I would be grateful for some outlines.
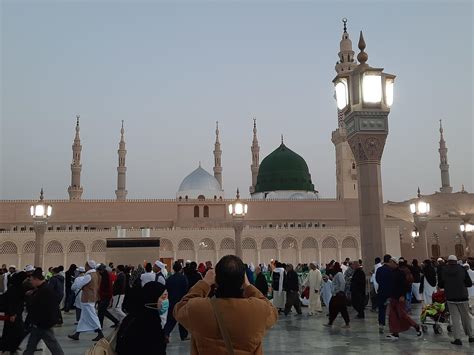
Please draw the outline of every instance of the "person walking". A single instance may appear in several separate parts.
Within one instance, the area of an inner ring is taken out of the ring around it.
[[[439,285],[440,288],[444,288],[452,323],[454,339],[451,344],[462,346],[461,335],[462,337],[461,324],[464,332],[468,337],[469,343],[474,343],[474,338],[469,311],[469,299],[468,288],[474,286],[468,273],[461,265],[457,264],[457,257],[451,254],[448,258],[448,263],[443,266],[440,276]]]
[[[284,280],[284,285],[283,287],[286,293],[286,301],[284,311],[285,317],[289,314],[293,306],[294,307],[298,315],[302,315],[301,306],[300,295],[299,290],[300,292],[300,286],[299,282],[298,275],[294,270],[293,265],[289,264],[287,266],[287,273]]]
[[[267,280],[264,274],[263,274],[261,266],[257,266],[255,269],[256,276],[255,283],[255,287],[266,297],[267,297],[269,288]]]
[[[382,266],[381,260],[380,257],[376,257],[374,267],[370,275],[370,291],[371,307],[371,311],[376,313],[377,309],[377,297],[378,285],[375,278],[376,273],[378,268]]]
[[[422,299],[422,297],[419,290],[420,290],[421,274],[421,269],[418,264],[418,260],[417,259],[413,259],[411,266],[409,268],[412,274],[413,278],[412,289],[412,293],[416,301],[416,303],[420,302]]]
[[[70,309],[74,307],[74,303],[75,303],[74,297],[75,293],[71,289],[75,279],[77,267],[76,264],[71,264],[69,268],[65,273],[65,298],[64,307],[63,309],[65,313],[68,313]]]
[[[380,335],[384,333],[384,328],[386,324],[386,314],[387,300],[389,299],[392,292],[393,276],[392,269],[396,267],[392,258],[390,254],[386,254],[383,258],[384,264],[380,267],[377,270],[375,279],[378,285],[377,298],[378,317],[379,331]]]
[[[331,327],[338,314],[341,313],[341,314],[346,324],[341,327],[344,328],[350,328],[350,321],[348,312],[347,307],[347,299],[345,293],[345,282],[341,267],[339,263],[335,262],[332,269],[332,283],[331,287],[332,295],[331,299],[329,303],[329,322],[325,326]]]
[[[393,264],[392,269],[392,290],[390,295],[389,314],[389,322],[390,334],[386,337],[394,340],[399,339],[399,333],[407,330],[412,326],[416,331],[418,336],[422,335],[419,325],[414,320],[410,318],[406,310],[405,297],[408,291],[411,290],[411,286],[407,280],[406,274],[399,266],[398,259],[392,258],[391,260]]]
[[[41,268],[36,268],[31,277],[32,284],[36,289],[31,299],[30,312],[30,319],[33,325],[27,344],[24,355],[33,355],[37,349],[37,346],[40,340],[43,340],[52,355],[63,355],[64,353],[59,343],[56,338],[52,327],[58,322],[59,308],[57,301],[57,297],[52,288],[48,287]]]
[[[307,282],[309,289],[309,315],[313,315],[317,313],[322,313],[321,298],[321,292],[322,276],[320,270],[317,268],[316,263],[310,263],[309,267],[310,269],[308,276],[308,280]]]
[[[184,273],[188,281],[188,285],[191,289],[198,281],[202,280],[202,276],[201,275],[197,270],[197,263],[193,261],[192,262],[186,263],[186,267],[185,268]]]
[[[101,276],[101,280],[99,288],[99,301],[97,307],[99,321],[102,329],[103,327],[104,318],[106,317],[114,323],[112,327],[117,327],[120,321],[114,317],[108,310],[113,296],[113,290],[112,279],[110,273],[104,264],[100,264],[96,270],[99,274]]]
[[[432,304],[432,294],[436,291],[437,279],[437,273],[431,261],[427,259],[423,262],[422,275],[420,283],[421,283],[420,287],[420,291],[423,295],[423,299],[424,305]]]
[[[123,320],[126,316],[122,309],[122,305],[125,297],[126,281],[125,269],[124,265],[118,265],[116,269],[116,278],[113,284],[112,289],[112,305],[109,312],[114,318],[118,320],[119,323]],[[119,324],[115,323],[114,327]]]
[[[159,260],[157,260],[153,265],[153,271],[155,275],[154,280],[155,281],[160,283],[165,286],[166,284],[166,277],[165,272],[167,275],[166,268],[166,264],[165,264]]]
[[[64,297],[64,292],[65,278],[61,275],[62,267],[54,267],[52,270],[52,275],[48,282],[48,287],[51,287],[55,295],[56,302],[58,303],[58,309],[59,311],[58,316],[58,325],[62,325],[63,323],[62,315],[60,310],[60,305]]]
[[[141,284],[142,288],[147,283],[153,281],[155,281],[155,273],[153,272],[153,268],[151,263],[147,263],[145,266],[145,272],[140,275]]]
[[[354,271],[352,277],[350,287],[351,296],[352,304],[353,308],[357,311],[357,319],[364,319],[365,315],[366,293],[366,277],[362,267],[358,261],[353,261],[351,265]]]
[[[85,275],[85,268],[81,266],[76,269],[76,274],[77,274],[71,287],[71,291],[73,294],[73,298],[74,302],[73,304],[75,308],[76,322],[75,324],[77,325],[80,319],[81,313],[81,299],[82,291],[79,285],[82,281]]]
[[[99,299],[99,289],[101,282],[101,277],[95,269],[96,265],[95,261],[90,260],[86,262],[85,267],[86,273],[83,279],[77,285],[82,292],[81,299],[81,316],[75,332],[73,335],[68,335],[69,338],[73,340],[79,340],[79,336],[81,332],[86,332],[93,331],[98,333],[97,337],[92,340],[97,341],[103,338],[102,328],[95,310],[95,304]]]
[[[276,323],[278,314],[276,309],[264,295],[248,282],[242,260],[235,255],[226,255],[218,262],[214,270],[209,270],[203,280],[198,282],[174,308],[174,317],[192,334],[191,343],[191,354],[225,354],[232,350],[237,354],[248,354],[263,355],[263,338],[267,330]],[[215,298],[210,299],[208,295],[213,285],[216,285]]]
[[[164,327],[164,331],[165,341],[169,343],[169,337],[175,326],[177,322],[173,315],[173,311],[176,304],[185,296],[189,289],[188,284],[187,278],[183,275],[182,270],[182,266],[180,262],[176,261],[173,265],[174,274],[169,277],[166,281],[166,288],[168,292],[168,297],[169,303],[167,316],[166,323]],[[188,339],[188,331],[180,324],[178,324],[179,332],[181,340],[183,341]],[[212,270],[210,267],[207,271]]]
[[[464,265],[466,266],[467,264],[467,271],[470,277],[473,284],[473,286],[472,286],[468,288],[469,300],[469,307],[472,315],[473,314],[474,315],[474,260],[472,260],[468,263]]]
[[[272,273],[272,279],[273,301],[273,305],[277,308],[279,312],[283,311],[286,303],[286,294],[283,289],[284,282],[285,276],[285,270],[280,262],[277,261],[275,264],[275,267]]]

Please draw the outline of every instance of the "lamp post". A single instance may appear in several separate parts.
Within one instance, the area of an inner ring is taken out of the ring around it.
[[[430,254],[428,244],[428,239],[426,235],[426,230],[429,219],[430,208],[430,204],[422,200],[421,193],[420,195],[420,190],[418,187],[417,199],[418,200],[410,204],[410,210],[413,215],[414,223],[416,227],[419,232],[419,239],[423,243],[425,258],[429,260]]]
[[[382,189],[381,172],[381,159],[388,131],[388,115],[393,101],[394,75],[384,73],[382,68],[372,68],[367,64],[368,56],[365,51],[366,45],[361,31],[358,45],[360,52],[357,57],[360,64],[351,71],[339,73],[333,81],[335,88],[336,99],[338,108],[342,111],[349,144],[356,161],[358,175],[360,224],[362,257],[365,265],[371,265],[376,257],[381,257],[386,251]]]
[[[248,205],[241,202],[240,197],[239,190],[237,188],[236,199],[233,203],[228,206],[229,214],[231,214],[233,218],[233,224],[235,235],[235,255],[242,259],[243,255],[242,254],[242,246],[241,237],[244,225],[244,218],[247,213],[248,209]]]
[[[460,226],[460,230],[462,233],[463,238],[466,244],[466,248],[465,249],[467,258],[468,257],[470,257],[470,244],[472,237],[472,232],[474,232],[474,225],[469,223],[468,224],[468,220],[465,220]]]
[[[41,189],[39,201],[35,204],[30,206],[30,215],[32,215],[35,234],[35,252],[34,265],[37,267],[43,267],[44,240],[44,237],[47,226],[48,219],[52,213],[52,206],[44,202],[43,188]]]

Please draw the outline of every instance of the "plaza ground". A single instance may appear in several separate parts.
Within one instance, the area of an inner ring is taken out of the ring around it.
[[[374,354],[378,353],[391,354],[474,354],[474,344],[467,343],[467,338],[463,340],[464,345],[460,347],[449,344],[451,339],[446,332],[446,325],[443,325],[443,335],[434,335],[432,327],[420,338],[416,337],[414,329],[400,335],[400,341],[386,340],[385,336],[378,333],[376,314],[368,311],[365,320],[351,319],[351,329],[340,329],[343,322],[341,318],[336,319],[334,327],[330,329],[323,326],[327,321],[325,314],[311,317],[307,315],[307,309],[303,309],[303,315],[299,316],[293,313],[286,317],[282,315],[275,326],[268,332],[264,340],[264,348],[265,354],[336,354],[340,355],[369,353]],[[66,335],[74,332],[74,313],[64,314],[64,325],[54,329],[57,337],[61,344],[66,355],[82,355],[92,344],[93,333],[82,334],[79,343],[68,339]],[[180,355],[189,354],[190,341],[180,342],[176,326],[166,353]],[[107,320],[104,331],[107,336],[111,331],[110,324]],[[414,314],[417,320],[421,307],[415,304]],[[355,317],[355,312],[350,308],[350,315]],[[26,340],[21,346],[24,351],[26,344]],[[51,354],[46,349],[43,354]]]

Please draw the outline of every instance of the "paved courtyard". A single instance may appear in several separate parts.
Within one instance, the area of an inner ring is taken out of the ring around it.
[[[301,353],[312,354],[361,354],[365,353],[378,354],[382,353],[389,354],[474,354],[474,344],[470,345],[465,339],[463,347],[458,347],[450,344],[450,339],[446,332],[446,326],[443,325],[444,331],[443,335],[434,335],[431,326],[421,338],[417,338],[413,330],[403,333],[398,341],[387,340],[384,336],[378,334],[376,314],[368,312],[366,320],[351,320],[351,329],[347,330],[338,327],[343,324],[342,319],[336,320],[334,328],[330,329],[323,326],[327,319],[325,315],[310,318],[307,314],[307,309],[303,309],[303,316],[292,314],[287,317],[281,316],[275,327],[270,330],[264,340],[264,350],[266,354],[297,354]],[[64,315],[65,326],[54,329],[66,355],[83,354],[92,344],[91,340],[95,335],[91,333],[81,335],[81,339],[78,343],[68,339],[67,334],[74,332],[73,313]],[[168,354],[189,354],[189,341],[181,342],[176,328],[168,348]],[[111,331],[109,322],[104,332],[107,334]],[[419,313],[420,307],[416,306],[415,313]],[[42,354],[50,354],[46,349]],[[23,342],[22,349],[26,348]],[[351,311],[351,316],[355,313]]]

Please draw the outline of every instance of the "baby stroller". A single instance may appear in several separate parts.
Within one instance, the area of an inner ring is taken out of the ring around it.
[[[433,329],[435,334],[442,334],[443,330],[440,324],[445,323],[449,323],[450,319],[449,312],[446,305],[446,300],[445,295],[443,290],[433,293],[432,297],[433,303],[425,306],[422,310],[420,318],[422,325],[421,327],[423,332],[426,333],[428,329],[428,325],[433,325]],[[448,332],[451,332],[451,325],[447,325]]]

